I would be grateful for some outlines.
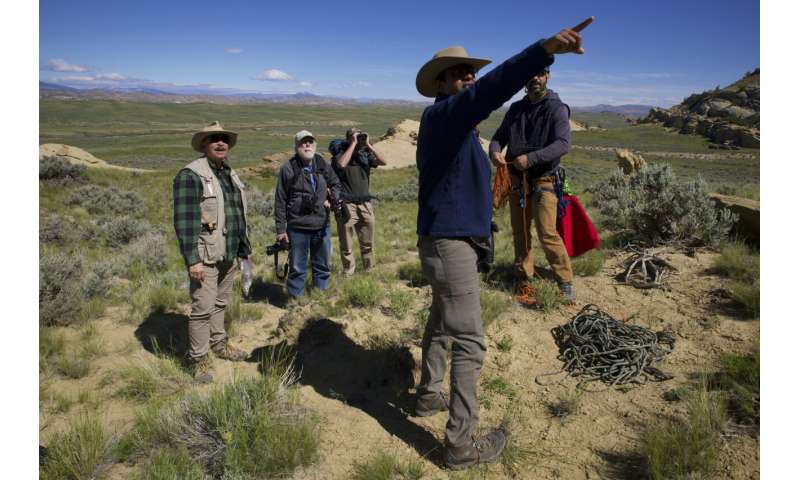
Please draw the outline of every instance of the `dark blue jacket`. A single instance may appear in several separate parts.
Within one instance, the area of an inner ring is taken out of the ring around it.
[[[489,237],[492,214],[492,204],[490,182],[491,171],[489,161],[479,142],[475,127],[519,91],[534,74],[553,63],[553,56],[546,53],[539,41],[488,72],[471,87],[451,96],[440,95],[422,114],[417,142],[417,166],[419,173],[419,208],[417,222],[417,234],[438,237]]]

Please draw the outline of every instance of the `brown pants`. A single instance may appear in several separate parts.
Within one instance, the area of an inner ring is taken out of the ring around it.
[[[479,276],[476,265],[477,255],[468,240],[421,236],[418,245],[423,273],[432,285],[433,299],[423,339],[421,380],[417,390],[419,396],[438,395],[441,390],[448,359],[448,351],[452,349],[449,416],[445,433],[445,444],[460,447],[469,442],[479,419],[479,405],[477,397],[477,383],[486,351],[483,327],[481,317]]]
[[[512,191],[509,197],[511,226],[513,231],[515,258],[515,269],[519,279],[528,279],[534,276],[534,256],[532,246],[531,222],[534,222],[540,244],[558,282],[571,282],[573,278],[570,260],[556,226],[558,198],[553,191],[553,180],[549,177],[534,180],[535,185],[552,191],[543,190],[540,194],[526,194],[526,205],[524,211],[519,206],[519,191]]]
[[[374,266],[373,247],[374,225],[374,212],[370,201],[360,204],[346,204],[350,214],[350,220],[345,224],[337,222],[340,250],[342,265],[342,270],[345,275],[352,275],[355,271],[355,261],[353,249],[353,231],[357,236],[361,253],[362,262],[365,270],[368,270]]]
[[[204,278],[202,282],[190,279],[191,311],[188,324],[189,349],[186,356],[191,360],[196,360],[206,355],[209,349],[209,344],[213,345],[227,338],[224,322],[224,311],[231,298],[233,281],[238,270],[238,262],[220,262],[210,265],[204,265]]]

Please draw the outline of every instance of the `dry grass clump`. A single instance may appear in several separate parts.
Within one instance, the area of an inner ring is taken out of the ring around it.
[[[512,306],[512,302],[511,298],[508,294],[501,292],[497,292],[489,288],[486,284],[482,284],[480,292],[481,318],[485,329]]]
[[[425,465],[421,460],[415,459],[404,461],[399,458],[396,453],[392,453],[386,450],[379,450],[373,454],[363,462],[357,462],[354,466],[351,478],[354,480],[418,480],[423,478],[425,474]]]
[[[705,182],[700,178],[685,182],[678,181],[669,164],[652,164],[627,177],[619,169],[603,181],[590,187],[593,194],[592,205],[598,208],[604,218],[604,225],[611,229],[621,232],[631,240],[650,246],[666,244],[682,244],[694,246],[717,246],[728,236],[736,216],[727,209],[717,210],[708,196]]]
[[[116,392],[121,397],[142,401],[157,397],[169,396],[182,391],[190,382],[190,377],[181,367],[176,359],[159,355],[149,358],[141,356],[132,363],[123,367],[118,373],[124,385]]]
[[[143,276],[133,284],[128,301],[128,309],[125,315],[127,321],[133,323],[140,323],[152,313],[163,313],[177,308],[179,304],[188,303],[188,289],[186,285],[188,278],[184,272],[169,271],[164,273],[148,276]]]
[[[98,418],[87,415],[83,415],[69,426],[65,431],[53,435],[47,442],[48,450],[45,465],[39,469],[40,478],[47,480],[82,479],[98,478],[109,454],[111,445],[110,436]]]
[[[257,378],[236,379],[203,395],[194,392],[171,404],[150,403],[138,416],[133,430],[121,439],[117,451],[119,459],[132,461],[138,458],[149,458],[144,464],[145,473],[156,467],[151,465],[158,454],[158,472],[188,471],[216,478],[276,478],[288,476],[299,466],[308,466],[317,460],[319,446],[318,419],[300,406],[293,385],[296,377],[291,367],[261,369],[265,376]]]
[[[729,288],[732,298],[743,306],[751,316],[756,317],[760,316],[760,257],[758,252],[739,241],[734,241],[724,244],[721,249],[720,255],[715,261],[714,266],[722,274],[730,279]]]

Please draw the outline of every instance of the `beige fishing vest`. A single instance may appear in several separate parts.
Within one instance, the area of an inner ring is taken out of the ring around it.
[[[213,172],[206,157],[202,157],[183,167],[199,175],[203,185],[203,197],[200,203],[202,227],[198,242],[198,254],[204,264],[212,264],[224,260],[226,252],[226,237],[227,233],[224,204],[224,193],[216,176]],[[240,190],[245,222],[245,235],[247,235],[247,204],[244,185],[232,168],[230,173],[234,186]],[[211,232],[205,227],[209,224],[214,224],[214,228]]]

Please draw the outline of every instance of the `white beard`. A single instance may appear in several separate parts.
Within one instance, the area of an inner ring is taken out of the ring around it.
[[[316,152],[316,148],[314,148],[309,151],[308,152],[303,149],[298,147],[296,150],[297,155],[302,159],[306,161],[310,161],[313,159]]]

